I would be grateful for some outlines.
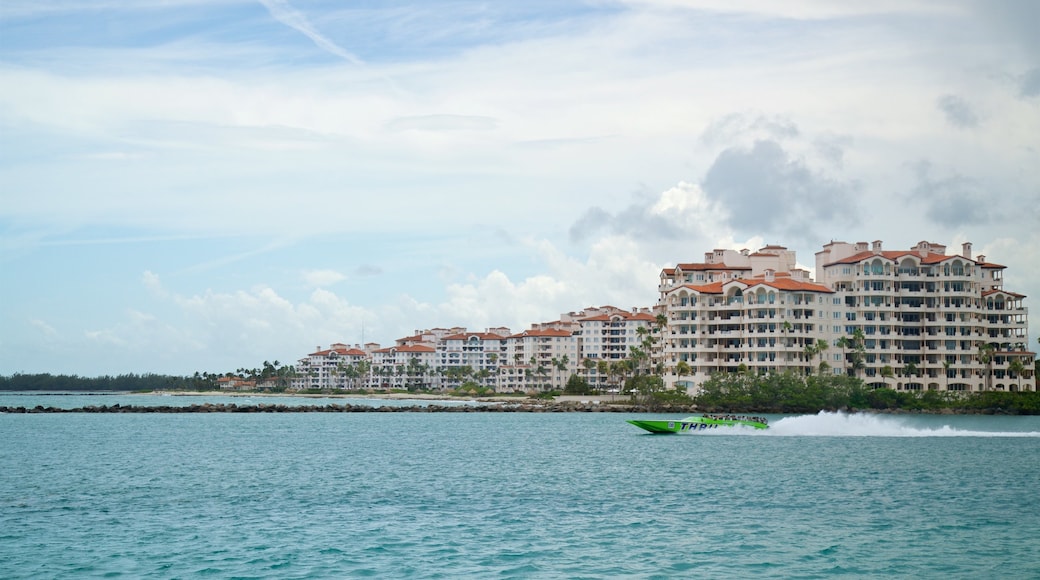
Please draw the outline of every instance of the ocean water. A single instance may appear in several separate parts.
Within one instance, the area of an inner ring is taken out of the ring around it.
[[[1040,578],[1040,418],[840,415],[773,417],[771,430],[654,437],[626,423],[624,414],[359,413],[355,414],[0,414],[0,578],[686,578],[694,576],[780,578]]]
[[[155,394],[151,393],[131,394],[118,392],[85,394],[75,393],[14,392],[0,392],[0,406],[14,408],[20,407],[31,408],[39,406],[61,409],[74,409],[92,406],[154,406],[187,407],[193,405],[258,405],[311,406],[336,405],[377,406],[423,406],[431,404],[446,406],[485,404],[473,400],[461,399],[397,399],[350,397],[304,396],[206,394],[202,395]]]

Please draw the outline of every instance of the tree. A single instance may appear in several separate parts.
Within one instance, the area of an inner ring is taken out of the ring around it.
[[[904,364],[902,371],[903,377],[916,377],[919,373],[918,368],[915,363],[909,361]]]
[[[597,377],[597,387],[601,385],[605,380],[609,387],[609,379],[611,371],[609,360],[600,360],[596,363]]]
[[[852,345],[853,340],[846,336],[842,336],[837,340],[837,344],[842,350],[842,356],[843,374],[849,375],[848,368],[846,356],[846,349]]]
[[[682,382],[682,378],[683,376],[692,374],[692,369],[689,364],[685,361],[679,361],[676,366],[675,372],[678,378],[678,382]]]
[[[560,373],[565,372],[567,369],[570,361],[568,355],[565,354],[557,360],[555,357],[552,360],[553,367]],[[557,381],[558,383],[563,381]]]
[[[648,355],[646,350],[642,348],[634,346],[629,346],[629,357],[632,363],[633,370],[637,373],[648,360]]]
[[[807,374],[811,374],[812,370],[811,359],[819,354],[820,357],[820,372],[822,373],[824,370],[823,352],[828,349],[829,345],[825,340],[819,338],[815,343],[807,344],[803,350],[806,362],[810,363],[807,369]]]
[[[829,349],[829,345],[827,341],[822,339],[818,339],[817,341],[815,350],[817,355],[819,355],[820,359],[820,366],[822,370],[824,367],[824,352]]]
[[[1024,372],[1026,368],[1020,359],[1016,358],[1011,361],[1008,368],[1009,372],[1013,374],[1017,380],[1017,390],[1021,391],[1021,377]]]
[[[982,344],[979,349],[978,359],[986,368],[986,391],[992,390],[992,366],[994,358],[994,354],[996,349],[994,345],[990,344]]]
[[[627,361],[621,360],[610,362],[609,375],[615,379],[615,384],[617,389],[620,390],[621,384],[627,373],[628,367]]]
[[[852,344],[853,352],[851,356],[853,372],[853,376],[859,376],[860,372],[865,368],[866,364],[865,358],[866,343],[865,334],[861,328],[855,328],[852,335]]]
[[[584,358],[582,361],[582,365],[585,370],[585,378],[587,382],[591,385],[592,381],[591,382],[592,371],[596,366],[596,361],[591,358]]]
[[[664,383],[662,378],[658,376],[648,375],[635,375],[626,381],[626,391],[632,393],[633,397],[641,404],[652,407],[656,407],[656,396],[660,393],[664,393]]]
[[[572,374],[568,380],[564,390],[564,394],[583,395],[589,394],[593,391],[587,380],[580,377],[576,374]]]
[[[888,365],[884,365],[880,370],[880,374],[885,381],[887,387],[887,379],[890,379],[894,377],[894,371],[892,367]]]

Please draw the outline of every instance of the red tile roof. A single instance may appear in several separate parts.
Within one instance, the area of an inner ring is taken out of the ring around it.
[[[992,289],[982,293],[981,296],[985,297],[990,296],[996,294],[1004,294],[1012,297],[1019,298],[1026,298],[1026,295],[1016,293],[1004,290]]]
[[[751,266],[731,266],[726,264],[702,263],[687,263],[685,264],[677,264],[676,268],[672,270],[673,274],[675,269],[679,269],[687,271],[721,270],[719,271],[739,270],[743,271],[752,269]]]
[[[366,356],[365,352],[361,350],[352,348],[350,349],[338,348],[336,349],[328,349],[312,353],[308,356],[327,356],[334,352],[338,355],[343,356]]]
[[[530,329],[511,336],[508,338],[536,337],[569,337],[573,335],[573,331],[567,330],[548,329],[542,330]]]
[[[681,287],[705,294],[723,294],[726,285],[737,283],[743,284],[749,289],[759,286],[764,286],[783,291],[800,291],[807,292],[834,293],[833,290],[824,285],[811,282],[800,281],[788,278],[782,278],[769,281],[762,278],[744,279],[719,281],[703,285],[686,284]]]
[[[467,340],[472,337],[476,337],[482,340],[504,340],[506,337],[497,334],[491,333],[473,332],[475,333],[462,333],[449,336],[445,336],[442,340]]]
[[[918,259],[923,264],[935,264],[958,258],[972,262],[976,261],[956,254],[949,255],[934,253],[930,253],[923,256],[916,250],[899,250],[897,251],[882,251],[876,254],[872,251],[868,251],[860,252],[851,256],[824,265],[827,266],[838,264],[852,264],[861,262],[876,257],[880,257],[891,261],[896,262],[905,257],[912,257]]]
[[[400,345],[376,350],[375,353],[388,353],[392,352],[411,353],[431,353],[436,352],[436,348],[425,345]]]

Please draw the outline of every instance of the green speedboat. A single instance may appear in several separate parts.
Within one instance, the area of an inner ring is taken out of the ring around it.
[[[658,434],[689,433],[706,431],[726,427],[743,426],[758,429],[768,429],[768,422],[766,418],[740,415],[705,414],[701,416],[693,416],[678,420],[629,420],[628,422],[651,433]]]

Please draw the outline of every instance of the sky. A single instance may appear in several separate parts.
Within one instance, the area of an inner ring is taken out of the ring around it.
[[[43,372],[81,374],[224,372],[298,359],[333,342],[390,344],[423,328],[507,326],[515,332],[589,306],[653,306],[661,268],[700,260],[713,248],[751,249],[775,243],[797,251],[799,264],[811,269],[823,243],[883,240],[885,249],[908,249],[921,240],[944,244],[955,254],[966,240],[989,261],[1005,265],[1005,289],[1028,296],[1031,348],[1040,334],[1040,56],[1040,3],[1029,0],[880,0],[868,3],[813,0],[529,0],[525,2],[232,0],[5,0],[0,6],[0,375]]]

